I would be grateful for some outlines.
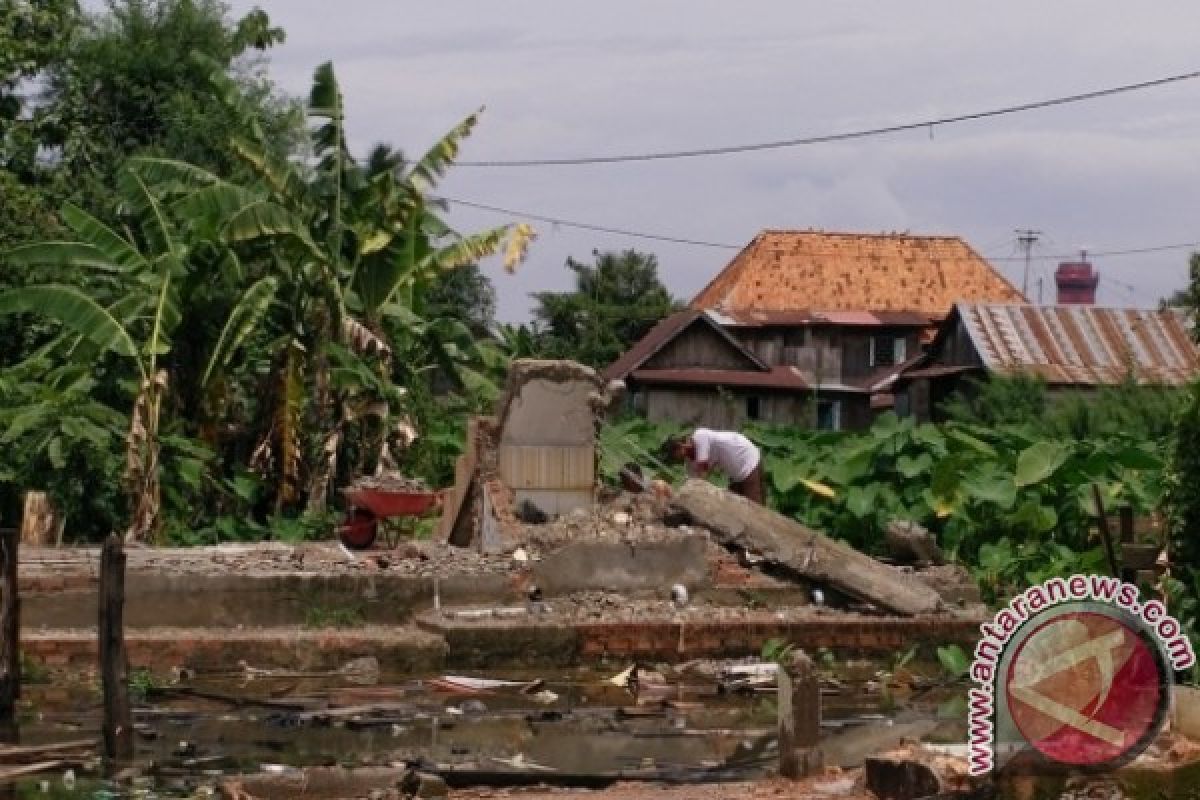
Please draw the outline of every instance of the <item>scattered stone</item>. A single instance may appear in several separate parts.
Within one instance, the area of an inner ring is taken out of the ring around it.
[[[379,683],[381,672],[379,661],[373,656],[366,656],[348,662],[339,669],[339,675],[349,683],[361,686],[371,686]]]
[[[470,714],[475,715],[487,713],[487,707],[483,702],[476,699],[467,700],[460,704],[459,709],[463,714]]]

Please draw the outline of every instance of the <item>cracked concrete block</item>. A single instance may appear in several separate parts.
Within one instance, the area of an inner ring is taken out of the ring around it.
[[[601,381],[591,368],[568,361],[519,360],[513,364],[504,396],[498,407],[497,418],[500,427],[498,461],[500,477],[516,494],[516,502],[528,501],[547,514],[560,514],[591,505],[595,481],[596,449],[597,399],[603,392]]]

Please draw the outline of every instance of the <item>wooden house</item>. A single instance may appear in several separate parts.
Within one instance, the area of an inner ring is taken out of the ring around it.
[[[1156,310],[1105,308],[1076,304],[1045,306],[959,303],[943,323],[924,357],[905,370],[895,383],[897,413],[912,415],[920,421],[938,421],[938,407],[956,391],[970,388],[970,380],[993,374],[1009,375],[1022,374],[1040,378],[1051,393],[1084,392],[1130,380],[1142,385],[1183,386],[1200,376],[1200,352],[1192,338],[1188,319],[1177,309]]]
[[[751,420],[836,430],[866,428],[879,412],[893,407],[893,384],[903,369],[913,363],[957,300],[1024,302],[1020,293],[959,238],[898,234],[870,235],[796,231],[761,232],[684,310],[666,318],[603,372],[606,378],[626,383],[630,406],[652,419],[731,429]]]

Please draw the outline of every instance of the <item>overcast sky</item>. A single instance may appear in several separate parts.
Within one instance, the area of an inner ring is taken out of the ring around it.
[[[271,53],[271,74],[287,91],[304,94],[314,65],[332,58],[346,97],[352,145],[358,153],[383,140],[416,155],[471,110],[488,109],[461,157],[467,160],[559,157],[716,146],[866,128],[993,108],[1200,69],[1200,6],[1192,0],[1132,4],[1095,0],[983,2],[848,2],[656,0],[522,0],[422,3],[393,0],[233,0],[237,13],[261,5],[288,34],[287,43]],[[496,170],[456,167],[440,189],[448,196],[607,226],[741,245],[767,227],[960,235],[988,258],[1015,258],[1015,228],[1043,230],[1036,256],[1200,241],[1200,80],[1083,104],[854,142],[703,159],[595,166]],[[537,224],[540,238],[516,277],[489,263],[504,321],[525,319],[531,290],[568,288],[567,255],[586,258],[593,249],[634,247],[657,253],[667,287],[686,300],[727,262],[735,251],[660,243]],[[1095,257],[1103,304],[1148,306],[1186,280],[1187,249],[1132,256]],[[508,221],[495,214],[455,208],[451,221],[464,232]],[[1038,260],[1034,276],[1046,278],[1046,301],[1053,300],[1053,260]],[[1022,264],[995,259],[994,264],[1020,285]]]

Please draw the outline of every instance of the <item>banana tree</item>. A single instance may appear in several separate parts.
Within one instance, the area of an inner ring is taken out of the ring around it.
[[[295,430],[301,404],[294,401],[297,378],[303,383],[316,440],[308,449],[308,509],[323,509],[330,480],[336,472],[342,435],[351,403],[346,391],[331,385],[329,347],[342,347],[373,363],[386,379],[391,346],[384,338],[384,316],[413,317],[422,291],[437,272],[471,263],[503,249],[509,269],[523,258],[534,232],[526,225],[504,226],[465,237],[455,233],[437,217],[427,194],[457,155],[460,143],[475,125],[476,115],[469,116],[409,167],[399,157],[375,157],[361,165],[347,149],[343,98],[331,63],[316,68],[308,105],[311,160],[301,165],[276,156],[247,112],[246,136],[231,143],[235,151],[257,177],[253,185],[235,185],[182,162],[142,158],[133,167],[157,188],[177,213],[212,231],[224,244],[236,248],[269,246],[277,267],[273,282],[258,286],[257,301],[223,339],[213,358],[226,359],[275,299],[283,307],[290,338],[279,346],[291,390],[278,393],[288,404],[272,417]],[[227,76],[212,69],[213,86],[237,114],[242,100]],[[275,449],[265,437],[256,454],[268,462]],[[295,462],[284,468],[298,473]],[[294,454],[305,448],[287,447]]]
[[[6,260],[15,265],[49,265],[76,269],[83,287],[92,282],[97,296],[110,296],[112,300],[104,302],[79,285],[52,284],[32,285],[0,293],[0,314],[31,313],[57,320],[68,334],[55,344],[77,359],[91,359],[97,354],[115,354],[133,367],[136,386],[130,414],[123,481],[132,514],[126,532],[127,541],[150,539],[160,523],[159,447],[158,432],[163,399],[168,387],[168,375],[160,360],[169,353],[172,334],[179,321],[178,285],[185,268],[186,247],[177,240],[173,226],[153,195],[135,174],[124,174],[121,189],[130,215],[136,222],[142,240],[121,234],[78,207],[68,204],[61,211],[62,220],[78,239],[31,244],[9,252]]]

